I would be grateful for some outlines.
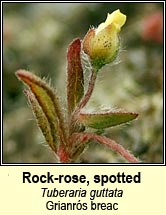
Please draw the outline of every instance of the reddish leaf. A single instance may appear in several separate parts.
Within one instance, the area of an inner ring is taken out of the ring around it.
[[[53,142],[56,143],[57,141],[57,134],[59,138],[60,136],[60,140],[62,144],[66,144],[67,140],[66,135],[66,130],[64,127],[64,122],[63,117],[58,99],[54,92],[54,90],[50,87],[48,85],[45,81],[42,80],[37,76],[27,71],[23,70],[17,70],[16,74],[20,80],[24,82],[31,90],[39,104],[48,120],[50,126],[51,132],[53,138]]]
[[[38,102],[35,97],[33,93],[32,93],[28,90],[24,90],[24,92],[27,97],[33,112],[36,119],[37,123],[43,134],[46,140],[46,141],[51,148],[52,148],[52,150],[56,152],[57,150],[56,144],[55,141],[52,136],[49,122],[48,122],[47,118]]]
[[[67,69],[67,95],[68,109],[69,115],[71,114],[77,105],[80,101],[84,93],[84,82],[83,71],[82,67],[80,54],[81,50],[81,44],[80,39],[75,39],[69,46],[67,54],[67,60],[68,64]]]

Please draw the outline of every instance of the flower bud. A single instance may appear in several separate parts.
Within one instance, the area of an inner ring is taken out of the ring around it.
[[[108,14],[105,22],[100,24],[97,29],[93,29],[93,28],[88,31],[83,40],[83,50],[89,57],[91,61],[92,65],[97,71],[103,66],[106,64],[110,63],[116,58],[119,48],[120,44],[119,37],[119,33],[121,29],[121,27],[125,24],[126,20],[126,16],[123,14],[118,10],[117,10],[112,13],[113,14]]]

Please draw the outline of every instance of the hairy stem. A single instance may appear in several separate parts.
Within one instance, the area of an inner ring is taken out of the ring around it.
[[[85,143],[90,140],[94,140],[111,148],[112,150],[117,152],[118,153],[129,162],[132,163],[139,163],[139,160],[127,150],[124,147],[117,143],[115,141],[103,136],[95,135],[97,134],[87,133],[73,133],[73,135],[71,137],[71,143],[73,143],[78,142],[80,146],[81,145]]]
[[[76,113],[80,112],[81,109],[86,105],[90,98],[92,94],[95,84],[96,76],[97,78],[96,72],[92,71],[88,87],[87,91],[78,105],[75,111]]]
[[[70,121],[69,131],[70,135],[75,132],[79,132],[80,130],[79,126],[77,126],[77,117],[83,107],[85,107],[85,106],[89,100],[92,94],[95,84],[96,77],[96,73],[97,72],[93,71],[92,72],[89,82],[88,88],[86,92],[81,100],[74,111],[73,112],[71,116]]]
[[[89,83],[88,88],[85,94],[76,108],[73,112],[71,116],[70,123],[70,134],[75,133],[73,132],[78,132],[76,124],[78,123],[76,123],[77,121],[77,116],[80,112],[82,108],[86,105],[89,100],[91,96],[95,85],[95,81],[97,76],[96,77],[96,72],[94,71],[92,71]]]

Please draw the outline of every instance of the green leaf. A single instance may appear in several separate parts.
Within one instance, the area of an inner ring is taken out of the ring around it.
[[[78,118],[79,122],[88,127],[91,127],[96,129],[100,129],[107,128],[113,126],[120,125],[120,124],[128,122],[136,118],[139,115],[136,113],[131,112],[113,111],[115,112],[111,111],[110,112],[96,113],[88,114],[84,113],[80,113],[79,117]]]
[[[43,134],[46,140],[46,141],[48,144],[52,149],[52,150],[56,152],[57,150],[56,144],[54,143],[53,138],[51,132],[50,126],[48,121],[43,111],[35,97],[34,94],[33,94],[28,90],[24,90],[24,92],[27,97],[33,112],[36,119],[37,123]]]
[[[80,51],[81,53],[81,44],[80,39],[76,39],[69,45],[67,53],[67,64],[68,62],[67,69],[67,95],[68,109],[69,115],[71,114],[81,99],[84,94],[84,83],[83,70],[81,62]]]
[[[59,102],[57,97],[54,92],[54,90],[50,87],[48,85],[45,81],[42,80],[37,76],[27,71],[23,70],[17,70],[16,74],[20,80],[24,82],[30,89],[34,95],[39,104],[43,111],[49,123],[50,129],[51,129],[51,133],[53,140],[54,143],[57,143],[57,136],[58,136],[62,144],[66,144],[67,139],[65,133],[66,129],[64,127],[64,121]]]

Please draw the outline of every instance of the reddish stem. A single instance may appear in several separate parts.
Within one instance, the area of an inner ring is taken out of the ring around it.
[[[57,151],[57,155],[59,159],[60,162],[63,163],[69,163],[70,162],[70,158],[68,152],[66,150],[65,146],[61,144],[58,149]]]
[[[77,130],[77,126],[75,125],[77,125],[76,121],[77,123],[78,116],[82,108],[86,105],[89,100],[91,96],[95,85],[95,81],[97,76],[96,77],[96,72],[94,71],[92,71],[88,87],[87,91],[76,108],[73,112],[70,120],[70,124],[69,133],[71,134],[75,132],[77,132],[80,130]]]
[[[95,82],[97,75],[96,77],[96,73],[97,72],[93,71],[92,72],[89,83],[87,91],[78,105],[76,109],[73,114],[75,115],[75,114],[79,113],[82,108],[86,105],[90,98],[92,94],[94,88]]]
[[[71,143],[79,142],[80,145],[90,140],[94,140],[101,143],[102,144],[106,145],[112,149],[112,150],[117,152],[123,157],[131,163],[139,163],[139,160],[132,155],[129,151],[124,148],[124,147],[117,143],[115,141],[103,136],[95,135],[97,134],[87,133],[73,133],[72,137],[71,138]]]

